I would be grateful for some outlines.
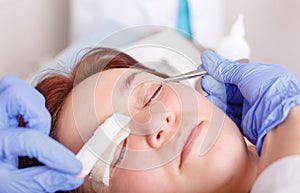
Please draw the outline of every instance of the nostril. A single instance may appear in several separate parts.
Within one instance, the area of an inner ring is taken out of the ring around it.
[[[157,139],[160,139],[161,136],[159,132],[157,135]]]
[[[167,116],[166,120],[168,124],[170,121],[171,121],[169,116],[168,118]]]
[[[171,114],[166,117],[166,122],[169,123],[175,122],[175,116]]]

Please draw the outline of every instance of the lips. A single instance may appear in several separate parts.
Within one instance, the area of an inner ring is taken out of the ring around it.
[[[193,147],[197,140],[197,139],[201,132],[201,124],[197,125],[195,128],[194,127],[191,131],[183,147],[181,154],[180,167],[181,167],[183,163],[187,158]]]

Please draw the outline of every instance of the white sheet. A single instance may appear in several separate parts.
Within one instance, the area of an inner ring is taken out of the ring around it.
[[[295,155],[293,156],[289,156],[281,159],[273,163],[264,170],[259,176],[255,182],[252,188],[251,193],[299,193],[300,187],[300,155]]]

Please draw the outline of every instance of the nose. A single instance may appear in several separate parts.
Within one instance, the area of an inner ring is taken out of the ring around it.
[[[172,112],[166,112],[165,117],[162,124],[161,123],[161,127],[155,130],[155,132],[146,136],[147,143],[153,148],[161,148],[165,143],[169,141],[176,131],[176,125],[177,119],[176,115]]]

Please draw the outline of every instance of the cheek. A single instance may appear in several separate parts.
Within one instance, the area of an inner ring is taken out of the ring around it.
[[[223,119],[222,127],[220,132],[213,145],[204,155],[200,155],[200,150],[207,135],[201,135],[198,141],[195,145],[195,147],[191,153],[191,159],[187,161],[187,163],[184,168],[186,179],[194,179],[189,182],[206,192],[211,192],[217,188],[224,187],[228,185],[232,180],[234,176],[238,176],[243,175],[242,172],[244,172],[247,165],[247,150],[243,139],[240,134],[238,129],[228,117],[220,118],[218,119]]]
[[[138,178],[134,173],[121,169],[119,169],[113,176],[111,181],[110,182],[110,187],[111,187],[109,192],[134,192],[133,189],[136,191],[137,190],[143,191],[142,190],[141,184],[143,184],[144,179],[139,176]],[[134,188],[133,186],[134,183]]]
[[[166,87],[164,90],[163,96],[162,94],[158,99],[157,103],[159,103],[162,105],[165,112],[172,112],[177,118],[181,116],[182,114],[182,100],[181,96],[177,94],[175,90],[169,87]]]
[[[206,115],[206,118],[210,119],[212,118],[214,109],[216,108],[212,102],[205,98],[206,97],[200,94],[198,94],[197,97],[197,104],[199,108],[198,108],[200,116],[201,115]]]
[[[154,193],[152,192],[159,193],[172,192],[176,192],[175,184],[175,181],[172,182],[168,176],[163,168],[159,168],[154,170],[132,171],[120,169],[113,177],[113,179],[111,185],[111,192],[116,192],[137,193],[141,192],[146,193]]]

